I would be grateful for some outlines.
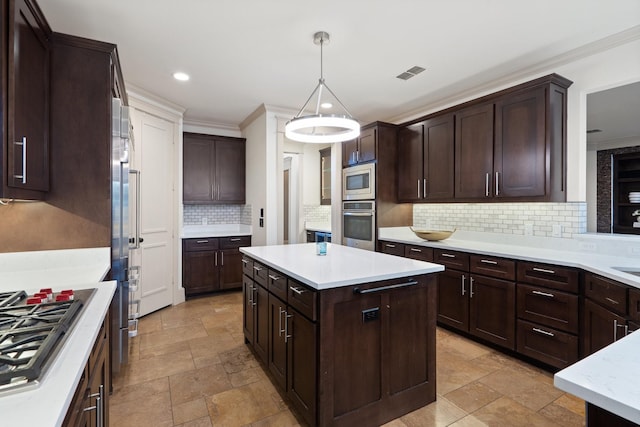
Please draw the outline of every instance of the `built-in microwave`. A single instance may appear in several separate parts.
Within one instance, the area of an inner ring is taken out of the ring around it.
[[[342,189],[343,200],[374,200],[376,196],[375,175],[375,163],[369,163],[365,164],[353,166],[343,169],[343,191]]]

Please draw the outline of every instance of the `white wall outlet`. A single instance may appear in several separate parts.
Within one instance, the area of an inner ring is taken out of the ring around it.
[[[524,235],[527,236],[533,236],[534,233],[533,224],[524,224]]]
[[[201,219],[202,225],[207,225],[208,223],[208,221],[206,217],[202,217]]]
[[[629,248],[629,253],[632,255],[640,255],[640,246],[634,246]]]
[[[553,224],[552,229],[552,237],[562,237],[562,225],[558,224]]]
[[[579,248],[584,251],[589,251],[593,252],[597,251],[597,247],[596,243],[590,242],[582,242],[579,244]]]

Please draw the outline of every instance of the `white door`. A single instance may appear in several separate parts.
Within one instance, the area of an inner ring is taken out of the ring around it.
[[[139,288],[134,296],[140,300],[139,315],[148,314],[173,303],[173,288],[177,285],[173,283],[175,263],[173,259],[173,213],[172,205],[174,188],[173,181],[174,168],[172,163],[174,124],[170,122],[137,110],[133,118],[135,142],[134,164],[132,168],[140,171],[140,188],[132,188],[131,194],[140,191],[139,222],[141,242],[140,248],[131,252],[131,265],[140,265]]]

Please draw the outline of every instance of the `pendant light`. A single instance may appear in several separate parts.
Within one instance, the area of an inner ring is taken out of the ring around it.
[[[360,125],[349,113],[347,109],[326,84],[323,75],[323,45],[329,42],[329,34],[323,31],[314,33],[314,43],[320,45],[321,56],[320,67],[320,78],[317,85],[303,106],[295,117],[285,124],[285,136],[289,139],[296,141],[310,143],[330,143],[346,141],[356,138],[360,133]],[[319,109],[323,106],[322,97],[324,89],[331,94],[342,108],[346,114],[321,114]],[[315,114],[302,115],[305,109],[317,92],[317,97]]]

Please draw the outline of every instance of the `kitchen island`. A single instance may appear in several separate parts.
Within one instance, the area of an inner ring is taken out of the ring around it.
[[[288,399],[297,412],[308,424],[324,426],[380,425],[434,401],[436,397],[435,370],[436,273],[445,269],[441,265],[401,258],[329,243],[326,256],[316,256],[316,243],[305,244],[240,248],[243,253],[244,330],[245,340],[255,353],[273,382]]]

